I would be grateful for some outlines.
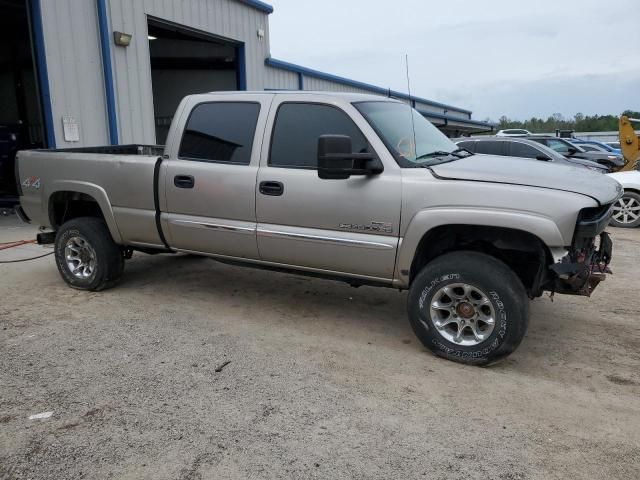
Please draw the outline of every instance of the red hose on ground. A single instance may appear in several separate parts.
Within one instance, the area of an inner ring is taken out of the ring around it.
[[[36,240],[21,240],[19,241],[3,243],[0,243],[0,250],[3,250],[28,244],[36,243]]]

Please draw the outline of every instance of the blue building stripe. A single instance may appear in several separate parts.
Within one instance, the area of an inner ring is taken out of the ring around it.
[[[274,9],[272,6],[264,2],[257,0],[240,0],[241,2],[250,6],[265,13],[269,14],[273,13]]]
[[[45,45],[40,0],[30,0],[30,9],[29,13],[33,32],[33,40],[39,92],[43,118],[43,122],[46,144],[47,148],[56,148],[55,134],[52,109],[51,99],[46,60]]]
[[[482,126],[488,128],[493,128],[497,125],[495,124],[481,121],[471,120],[467,118],[441,114],[424,110],[417,110],[420,114],[426,117],[442,119],[446,121],[453,121],[473,125]]]
[[[113,73],[110,50],[110,36],[106,4],[106,0],[97,0],[97,8],[99,28],[104,80],[109,132],[109,140],[112,145],[116,145],[119,143],[118,138],[117,115],[116,108],[115,93],[113,79]]]

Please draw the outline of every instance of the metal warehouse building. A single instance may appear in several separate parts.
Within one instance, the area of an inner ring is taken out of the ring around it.
[[[0,0],[0,106],[0,127],[19,139],[19,148],[40,147],[63,147],[134,143],[159,144],[164,142],[173,113],[181,98],[188,94],[219,90],[323,90],[372,93],[401,99],[409,103],[449,135],[490,130],[492,125],[472,120],[471,111],[332,75],[271,58],[269,43],[269,16],[272,6],[253,0]]]

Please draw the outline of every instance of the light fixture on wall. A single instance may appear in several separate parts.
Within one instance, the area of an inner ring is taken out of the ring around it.
[[[124,32],[113,31],[114,41],[116,45],[126,47],[130,45],[132,37],[132,34],[122,33]]]
[[[156,40],[157,38],[157,37],[150,35],[148,35],[148,40],[153,41],[151,40]]]

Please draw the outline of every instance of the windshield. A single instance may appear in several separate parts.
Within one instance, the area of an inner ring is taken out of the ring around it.
[[[366,119],[377,133],[394,156],[401,167],[427,166],[442,162],[445,156],[448,162],[457,158],[451,154],[461,150],[433,125],[414,109],[405,104],[387,101],[371,102],[358,102],[354,105]]]

